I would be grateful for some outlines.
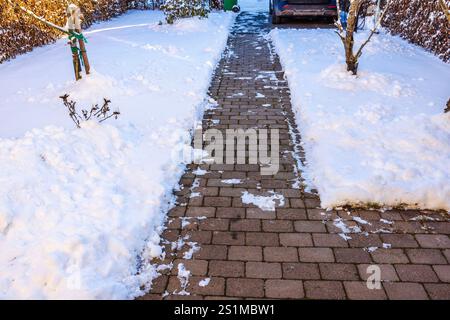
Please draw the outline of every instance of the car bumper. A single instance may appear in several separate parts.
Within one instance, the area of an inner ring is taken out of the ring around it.
[[[303,17],[316,17],[320,16],[333,17],[337,17],[337,10],[328,8],[306,8],[299,6],[290,5],[288,8],[279,9],[277,8],[275,9],[275,13],[277,16],[284,17],[294,16]]]

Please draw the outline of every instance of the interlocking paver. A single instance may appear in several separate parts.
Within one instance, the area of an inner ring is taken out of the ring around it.
[[[254,297],[255,298],[262,298],[264,295],[264,280],[260,279],[236,278],[229,278],[227,281],[227,285],[226,294],[230,296],[243,297],[250,298]]]
[[[304,284],[305,289],[306,297],[312,299],[345,299],[346,295],[342,283],[337,281],[305,281]]]
[[[444,213],[413,210],[389,210],[385,211],[353,209],[325,210],[320,208],[320,197],[316,194],[292,186],[302,180],[293,152],[305,162],[305,156],[290,101],[290,93],[280,62],[267,37],[261,37],[269,31],[266,13],[242,13],[236,19],[226,49],[210,84],[209,96],[217,102],[216,108],[206,110],[202,124],[203,129],[216,129],[223,132],[228,129],[279,129],[280,163],[279,171],[275,175],[262,176],[259,163],[249,163],[247,158],[238,157],[238,163],[189,164],[180,181],[182,188],[174,193],[177,205],[169,210],[166,227],[161,236],[165,254],[158,263],[172,268],[161,268],[161,275],[153,281],[151,291],[141,299],[302,299],[450,299],[449,267],[450,261],[450,218]],[[278,203],[273,211],[263,210],[254,204],[243,203],[242,194],[246,191],[255,195],[267,195],[272,191],[284,197],[284,204]],[[382,289],[368,289],[366,281],[372,272],[374,264],[380,268]],[[182,289],[177,267],[181,262],[190,273],[186,290],[191,295],[179,295]],[[335,218],[340,218],[347,227],[360,227],[362,232],[342,234],[342,229],[336,226]],[[421,215],[430,215],[435,221],[416,219]],[[366,220],[370,224],[360,224],[354,217]],[[211,279],[206,286],[199,285],[207,277]],[[196,173],[196,168],[205,169],[204,175]],[[257,150],[256,145],[247,143],[250,150]],[[265,97],[257,98],[257,93],[262,93]],[[225,179],[239,179],[238,183]]]
[[[418,283],[398,282],[387,282],[383,284],[383,288],[384,287],[389,298],[395,300],[427,300],[428,298],[427,294],[424,289],[422,285]]]
[[[273,278],[281,278],[282,274],[281,263],[255,262],[246,262],[246,276],[250,278],[264,278],[268,279]]]
[[[296,280],[267,280],[265,284],[265,290],[267,298],[273,298],[294,299],[299,299],[304,297],[304,293],[302,281]]]
[[[358,272],[356,266],[353,264],[329,263],[320,263],[319,266],[322,279],[327,280],[359,280]]]
[[[413,282],[438,282],[438,278],[432,268],[428,265],[423,265],[409,264],[407,265],[397,265],[395,266],[397,273],[402,281]]]

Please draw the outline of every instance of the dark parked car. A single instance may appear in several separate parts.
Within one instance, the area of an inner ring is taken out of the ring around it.
[[[316,17],[320,16],[325,17],[337,17],[336,0],[270,0],[270,12],[272,16],[272,23],[276,24],[280,23],[282,18],[287,17]]]

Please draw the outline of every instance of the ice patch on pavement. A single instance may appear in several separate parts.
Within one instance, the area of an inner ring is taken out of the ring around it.
[[[204,287],[208,285],[210,282],[211,278],[207,278],[200,280],[198,284],[200,287]]]
[[[269,191],[270,196],[261,196],[252,194],[247,191],[243,191],[241,198],[243,203],[248,204],[253,204],[259,208],[264,211],[275,211],[275,206],[282,206],[286,203],[284,197],[282,194],[278,194],[273,191]]]
[[[241,179],[223,179],[225,180],[221,180],[222,183],[229,184],[240,184],[242,183]]]

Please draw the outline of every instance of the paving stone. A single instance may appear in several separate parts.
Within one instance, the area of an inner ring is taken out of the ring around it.
[[[436,300],[450,300],[450,284],[446,284],[441,283],[437,284],[424,284],[426,290],[431,299]]]
[[[382,284],[387,294],[388,298],[394,300],[427,300],[428,298],[427,294],[424,289],[422,285],[418,283],[398,282],[386,282]]]
[[[313,235],[312,233],[314,245],[320,247],[348,247],[348,243],[341,237],[337,234],[318,233],[314,233]]]
[[[225,231],[214,231],[213,234],[212,243],[215,244],[236,245],[244,245],[245,243],[245,233],[241,232]]]
[[[411,282],[438,282],[438,278],[432,268],[428,265],[419,265],[413,264],[415,265],[406,264],[404,265],[400,264],[395,266],[397,273],[402,281]]]
[[[407,249],[406,251],[407,255],[412,263],[419,264],[447,264],[447,262],[445,258],[442,254],[440,250],[436,249]]]
[[[296,280],[267,280],[265,283],[265,290],[267,298],[290,299],[299,299],[304,298],[304,293],[302,281]]]
[[[214,276],[227,277],[244,277],[245,273],[245,266],[244,262],[237,261],[217,260],[213,260],[209,262],[209,266],[208,275]]]
[[[397,274],[393,265],[389,264],[376,264],[380,269],[381,282],[382,281],[399,281],[399,278]],[[369,270],[368,269],[369,266],[373,266],[374,265],[364,264],[360,264],[358,265],[357,265],[359,273],[360,276],[362,280],[367,280],[369,276],[373,274],[373,272]]]
[[[264,211],[259,208],[246,208],[247,218],[250,219],[262,219],[271,220],[276,218],[276,212],[272,212]]]
[[[187,211],[186,212],[186,216],[191,217],[202,217],[200,216],[209,217],[214,217],[216,208],[210,207],[188,207]]]
[[[260,231],[261,229],[261,221],[257,219],[239,219],[233,220],[233,218],[230,222],[230,230],[233,231]]]
[[[371,253],[371,255],[373,259],[376,263],[408,263],[409,261],[407,257],[402,249],[379,249]]]
[[[358,272],[356,266],[352,264],[332,263],[320,263],[319,266],[322,279],[327,280],[359,280]]]
[[[281,278],[282,274],[281,263],[255,262],[246,262],[246,276],[250,278],[264,278],[268,279],[273,278]]]
[[[351,234],[351,239],[348,240],[350,247],[359,247],[363,248],[374,247],[378,247],[378,248],[382,247],[382,242],[379,235],[371,234],[367,235],[361,234]]]
[[[209,277],[210,280],[207,286],[199,286],[200,281],[204,280],[206,277],[191,276],[189,279],[189,284],[186,291],[190,292],[191,294],[202,295],[220,295],[218,296],[224,295],[225,291],[225,279],[217,277]]]
[[[333,251],[329,248],[318,248],[314,247],[316,248],[300,248],[298,249],[299,253],[299,260],[303,262],[334,262],[334,256]]]
[[[446,249],[442,251],[442,252],[446,258],[449,263],[450,263],[450,249]]]
[[[245,218],[245,208],[238,208],[228,207],[226,208],[217,208],[216,215],[217,218]]]
[[[440,280],[440,281],[449,283],[450,281],[450,265],[434,265],[433,268]]]
[[[246,244],[252,246],[278,246],[279,244],[279,240],[278,235],[277,233],[261,232],[247,232],[246,235]]]
[[[297,262],[298,258],[297,249],[292,247],[265,247],[264,250],[264,260],[267,261],[290,262]]]
[[[384,243],[389,243],[391,244],[393,248],[414,248],[418,247],[418,245],[413,236],[409,234],[382,234],[380,237]]]
[[[233,278],[228,278],[226,284],[226,292],[227,296],[232,296],[249,298],[253,297],[256,298],[260,298],[264,297],[264,280],[260,279]]]
[[[185,267],[186,269],[190,271],[192,275],[197,276],[202,276],[207,274],[208,266],[208,261],[204,260],[192,259],[194,260],[180,259],[176,259],[173,263],[172,274],[176,275],[178,271],[178,266],[181,262]]]
[[[228,256],[229,260],[253,261],[262,261],[262,248],[257,246],[230,246],[229,249],[229,254]]]
[[[279,233],[280,243],[283,246],[308,247],[309,247],[313,246],[312,238],[310,234],[304,233]]]
[[[229,226],[229,220],[227,219],[220,219],[222,218],[217,219],[213,218],[208,218],[210,219],[205,219],[200,221],[199,224],[199,228],[200,230],[204,230],[221,231],[228,230]]]
[[[372,260],[370,254],[360,248],[336,248],[334,249],[333,249],[335,257],[337,262],[348,263],[370,263]]]
[[[151,292],[154,294],[162,294],[166,289],[166,287],[168,280],[169,277],[165,275],[160,275],[152,281]]]
[[[345,281],[344,284],[345,290],[349,299],[356,300],[386,300],[387,296],[384,291],[382,287],[379,289],[369,289],[366,282],[354,281]]]
[[[227,246],[221,245],[203,245],[198,252],[194,253],[194,257],[197,259],[214,260],[223,260],[227,258]]]
[[[450,248],[450,238],[446,235],[425,234],[423,235],[416,235],[416,239],[420,245],[421,247],[426,248]]]
[[[231,205],[231,197],[204,197],[204,204],[205,206],[218,207],[230,207]]]
[[[306,210],[302,209],[285,208],[287,209],[280,208],[279,210],[278,208],[276,213],[278,219],[295,220],[303,220],[307,219],[307,215]]]
[[[294,223],[295,231],[300,232],[307,232],[311,233],[316,232],[326,232],[326,229],[325,224],[320,221],[295,221]]]
[[[293,225],[291,221],[287,220],[266,220],[262,221],[262,227],[263,231],[272,232],[292,232],[293,230]]]
[[[320,200],[317,198],[305,198],[304,201],[306,208],[312,208],[310,209],[316,208],[320,208]]]
[[[337,281],[322,281],[319,280],[315,281],[304,281],[304,285],[306,296],[306,298],[313,299],[331,299],[335,300],[340,299],[345,299],[346,295],[342,283]]]
[[[283,279],[294,279],[309,280],[320,279],[320,274],[319,269],[317,264],[311,263],[283,263],[282,267],[283,271]]]

